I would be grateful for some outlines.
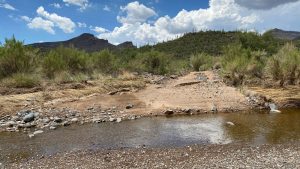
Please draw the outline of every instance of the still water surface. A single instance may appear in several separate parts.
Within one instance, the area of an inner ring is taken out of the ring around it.
[[[217,114],[208,114],[196,116],[160,117],[144,118],[133,121],[124,121],[120,123],[112,123],[90,124],[79,126],[74,125],[43,133],[30,139],[25,133],[0,133],[0,162],[4,163],[17,159],[22,159],[39,155],[48,155],[60,152],[73,151],[87,149],[94,149],[103,148],[107,149],[145,146],[148,147],[173,147],[184,146],[194,144],[220,144],[237,143],[254,145],[265,144],[275,144],[289,142],[300,143],[300,109],[286,110],[279,114],[274,114],[251,112],[233,113],[225,114],[221,113]],[[232,126],[225,123],[230,121],[236,125]]]

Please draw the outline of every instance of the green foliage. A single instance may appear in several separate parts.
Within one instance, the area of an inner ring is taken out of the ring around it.
[[[108,50],[101,50],[103,51],[93,53],[91,56],[92,57],[92,61],[91,65],[97,70],[103,73],[112,73],[115,69],[115,56]]]
[[[241,85],[245,77],[245,71],[250,60],[250,50],[245,49],[240,45],[230,45],[224,49],[224,54],[221,63],[222,63],[223,71],[224,74],[229,80],[233,85]]]
[[[34,87],[39,86],[41,82],[40,81],[40,77],[38,75],[26,74],[22,73],[19,73],[11,75],[11,77],[8,77],[2,80],[2,82],[5,86],[9,87],[22,88],[30,88]]]
[[[153,51],[138,54],[137,59],[140,59],[143,71],[144,71],[156,74],[165,74],[169,72],[168,68],[170,61],[170,57],[167,56],[163,53],[157,51],[151,50]]]
[[[165,53],[170,54],[178,58],[183,58],[191,55],[195,53],[205,53],[214,56],[218,56],[224,54],[222,49],[228,45],[241,44],[243,49],[249,49],[255,51],[265,51],[269,55],[276,53],[279,47],[283,45],[282,40],[274,39],[272,35],[268,33],[261,35],[255,32],[250,32],[232,31],[228,32],[222,31],[201,31],[194,33],[188,33],[181,37],[177,39],[166,42],[159,43],[155,45],[151,46],[149,45],[145,46],[140,49],[143,52],[153,50],[160,51]]]
[[[38,51],[28,47],[25,47],[21,41],[17,41],[14,36],[10,39],[6,39],[5,42],[4,46],[1,48],[0,53],[0,78],[11,76],[12,74],[24,72],[22,73],[28,73],[32,71],[36,68],[37,53]]]
[[[204,53],[199,53],[201,54],[192,55],[190,59],[190,62],[192,67],[194,71],[199,71],[199,70],[203,71],[204,70],[209,70],[207,69],[212,68],[213,64],[213,57]]]
[[[269,54],[273,54],[276,53],[279,46],[280,45],[278,40],[275,40],[271,34],[265,34],[261,35],[256,32],[240,32],[239,35],[239,41],[242,46],[242,48],[249,49],[253,51],[260,51],[264,50],[265,51]]]
[[[286,83],[291,84],[295,84],[296,80],[300,80],[300,53],[298,49],[292,44],[288,43],[280,49],[278,53],[274,55],[269,59],[267,67],[268,72],[270,73],[274,80],[280,80],[280,84],[281,86],[285,84]]]
[[[86,80],[92,78],[92,74],[109,74],[116,75],[124,71],[147,72],[155,74],[171,74],[184,72],[193,69],[196,71],[203,70],[207,70],[213,67],[221,67],[224,76],[232,85],[240,85],[253,79],[262,79],[270,76],[276,80],[280,80],[282,84],[288,83],[293,84],[300,82],[299,53],[300,41],[295,41],[295,46],[290,44],[286,45],[281,49],[286,41],[274,39],[272,35],[268,32],[262,35],[257,33],[236,31],[227,32],[221,31],[202,31],[195,33],[189,33],[177,39],[151,46],[149,45],[139,48],[126,48],[114,50],[105,50],[93,53],[89,53],[70,47],[60,47],[52,49],[45,53],[40,53],[36,50],[26,46],[21,42],[16,40],[14,37],[6,40],[4,45],[0,46],[0,79],[4,78],[13,86],[33,86],[34,78],[29,79],[29,74],[40,72],[40,76],[50,78],[59,83],[65,83]]]
[[[88,70],[88,61],[89,57],[87,53],[78,50],[72,47],[70,48],[60,47],[58,48],[50,51],[46,56],[43,61],[43,70],[45,74],[49,77],[53,77],[55,73],[58,73],[62,71],[67,71],[74,74],[76,73],[83,72],[87,72]]]
[[[141,51],[149,51],[153,49],[153,50],[160,51],[165,53],[170,54],[178,58],[182,58],[187,57],[195,53],[201,53],[203,52],[213,56],[221,54],[223,46],[226,45],[233,43],[238,42],[239,38],[239,34],[236,32],[213,31],[212,31],[199,31],[201,32],[193,33],[188,33],[181,37],[177,39],[166,42],[156,44],[158,45],[150,46],[146,46],[141,48]]]
[[[59,53],[53,50],[46,55],[43,61],[43,66],[42,64],[43,70],[47,77],[53,77],[55,73],[60,72],[67,69],[67,65],[63,58]]]
[[[264,51],[251,51],[251,58],[247,66],[247,70],[246,71],[248,78],[263,78],[264,72],[264,70],[266,63],[268,56],[267,58],[267,53]]]

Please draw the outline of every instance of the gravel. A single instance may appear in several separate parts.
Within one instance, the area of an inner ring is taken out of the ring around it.
[[[300,168],[300,142],[290,144],[253,146],[234,144],[222,145],[196,146],[191,146],[180,148],[156,149],[141,148],[131,149],[106,150],[88,151],[83,151],[64,153],[45,157],[45,156],[18,163],[10,164],[5,167],[8,168],[83,168],[137,168],[175,168],[173,169],[185,168],[260,168],[264,169],[269,168]]]

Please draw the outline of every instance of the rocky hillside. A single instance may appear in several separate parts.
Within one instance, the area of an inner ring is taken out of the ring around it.
[[[133,42],[125,42],[121,44],[117,45],[113,45],[107,41],[109,40],[99,39],[93,35],[88,33],[84,33],[84,34],[66,41],[51,42],[37,43],[32,44],[28,45],[30,46],[41,49],[41,51],[46,51],[51,49],[56,48],[62,45],[62,46],[67,47],[73,46],[78,49],[84,50],[87,52],[94,52],[106,49],[114,50],[126,48],[135,48],[135,46],[131,43]]]
[[[300,40],[300,32],[292,31],[286,31],[279,29],[273,29],[267,32],[268,33],[269,33],[275,37],[275,38],[283,40]]]

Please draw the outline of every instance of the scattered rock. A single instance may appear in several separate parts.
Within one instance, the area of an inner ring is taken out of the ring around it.
[[[50,121],[50,119],[48,118],[44,118],[43,121],[43,123],[49,123]]]
[[[42,134],[44,132],[42,130],[38,130],[34,132],[33,135]]]
[[[128,88],[122,88],[122,89],[114,91],[109,92],[108,95],[114,95],[120,92],[128,92],[131,90]]]
[[[188,114],[192,112],[192,109],[184,109],[183,112]]]
[[[227,125],[231,126],[235,126],[235,124],[234,123],[229,121],[230,122],[226,122]]]
[[[65,121],[65,123],[64,121],[62,125],[65,126],[69,126],[70,124],[70,122],[69,121]]]
[[[15,132],[16,130],[16,129],[12,127],[8,127],[7,129],[6,127],[6,131],[11,132]]]
[[[24,123],[24,128],[32,128],[36,126],[36,124],[26,123],[25,125]]]
[[[174,114],[174,111],[170,109],[168,110],[167,110],[163,113],[166,115],[170,115]]]
[[[55,118],[54,116],[54,122],[59,123],[63,122],[62,121],[62,119],[56,116]]]
[[[26,123],[33,121],[35,118],[35,114],[32,112],[30,112],[30,113],[24,116],[23,121]]]
[[[126,109],[130,109],[134,107],[134,105],[132,104],[128,104],[126,107]]]
[[[202,82],[200,81],[193,81],[189,82],[182,83],[175,85],[175,87],[179,87],[191,85],[198,84]]]
[[[211,107],[211,112],[216,113],[218,112],[218,110],[216,106],[216,105],[213,104],[212,109]]]
[[[121,118],[117,118],[116,121],[117,122],[119,123],[123,120]]]
[[[134,120],[137,119],[136,116],[132,116],[127,118],[130,120]]]
[[[14,121],[21,121],[21,118],[18,116],[12,116],[11,120]]]
[[[34,117],[36,118],[39,117],[39,113],[35,112],[37,113],[34,113]]]
[[[271,114],[272,113],[281,113],[281,111],[277,109],[277,107],[274,103],[270,103],[269,106]]]
[[[35,136],[34,134],[30,134],[28,135],[30,139],[31,138]]]
[[[55,130],[57,128],[53,126],[49,126],[51,127],[48,129],[53,130]]]
[[[78,118],[75,118],[71,119],[71,122],[75,123],[78,122]]]
[[[17,124],[15,123],[17,122],[12,121],[9,121],[4,125],[8,127],[12,127]]]
[[[109,120],[111,122],[113,122],[117,120],[118,119],[116,119],[112,117],[110,117]]]
[[[176,75],[171,75],[170,78],[173,79],[177,79],[179,77]]]

